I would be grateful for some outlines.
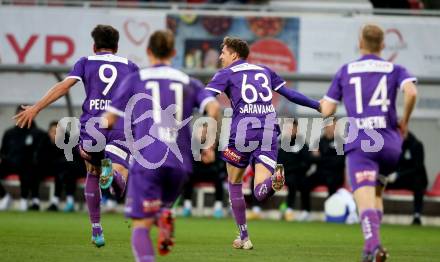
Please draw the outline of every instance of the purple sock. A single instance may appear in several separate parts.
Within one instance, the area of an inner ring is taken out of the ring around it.
[[[362,212],[360,216],[361,218],[361,224],[364,237],[365,240],[364,249],[365,252],[371,252],[380,245],[380,235],[379,237],[380,222],[377,211],[376,209],[367,209]]]
[[[229,187],[229,191],[231,207],[233,212],[234,218],[239,229],[240,233],[240,237],[242,240],[248,237],[247,227],[246,220],[246,206],[242,190],[242,184],[236,184],[228,183]]]
[[[99,186],[99,177],[93,175],[89,173],[87,173],[86,183],[85,186],[84,193],[86,202],[88,207],[90,220],[92,224],[99,224],[100,222],[100,206],[101,194]]]
[[[149,233],[149,230],[146,228],[134,228],[132,234],[131,241],[132,247],[132,251],[136,262],[154,262],[154,252]]]
[[[381,222],[382,224],[383,213],[384,212],[378,209],[376,209],[380,224]]]
[[[254,189],[254,194],[255,198],[259,201],[261,201],[265,200],[273,195],[275,192],[272,187],[272,181],[271,177],[269,177],[266,179],[261,183],[256,185]]]
[[[123,175],[118,172],[119,171],[114,170],[113,176],[113,180],[112,185],[113,187],[117,187],[117,191],[120,195],[121,196],[123,195],[126,188],[126,181]]]
[[[92,226],[92,235],[94,236],[101,235],[103,232],[101,224],[97,223],[93,223]]]

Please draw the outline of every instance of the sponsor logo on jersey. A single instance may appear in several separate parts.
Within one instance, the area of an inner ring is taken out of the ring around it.
[[[224,152],[224,157],[234,162],[239,163],[241,159],[241,156],[236,153],[229,148],[227,148]]]
[[[363,170],[365,171],[360,171],[355,173],[356,182],[359,183],[361,183],[365,181],[375,182],[376,180],[376,171],[374,170]]]
[[[152,199],[154,200],[149,199],[145,199],[142,204],[143,206],[143,210],[145,213],[156,212],[160,210],[161,202],[161,200],[157,199]]]

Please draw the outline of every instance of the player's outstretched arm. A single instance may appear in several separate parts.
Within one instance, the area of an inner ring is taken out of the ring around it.
[[[48,106],[61,97],[68,93],[69,89],[79,80],[72,78],[67,78],[62,81],[54,85],[46,94],[43,98],[34,105],[30,106],[22,106],[25,110],[21,112],[13,117],[16,121],[16,125],[21,128],[25,127],[30,128],[33,120],[39,112]]]
[[[325,118],[331,116],[335,113],[337,108],[337,104],[324,98],[325,99],[320,100],[320,111],[323,118]]]
[[[219,123],[220,117],[220,105],[216,99],[211,99],[206,105],[204,110],[208,116],[215,119],[217,123]],[[207,164],[211,163],[215,161],[215,150],[214,146],[208,149],[203,149],[201,153],[202,153],[201,159],[203,163]],[[217,126],[212,126],[208,129],[207,127],[205,135],[208,136],[216,136],[216,134],[218,126],[216,125]]]
[[[311,99],[308,97],[293,89],[288,88],[284,86],[276,90],[277,92],[285,97],[290,101],[294,103],[320,111],[320,104],[318,101]]]
[[[210,117],[214,118],[217,121],[219,121],[220,117],[220,104],[216,101],[218,100],[214,99],[210,101],[209,101],[206,106],[205,109],[206,114]]]
[[[404,109],[402,118],[399,124],[399,128],[402,135],[406,134],[410,117],[415,106],[417,95],[417,89],[414,83],[408,81],[403,85],[404,99]]]

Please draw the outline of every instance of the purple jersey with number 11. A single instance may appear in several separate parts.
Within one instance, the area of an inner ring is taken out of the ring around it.
[[[162,167],[174,168],[188,173],[192,171],[191,134],[188,122],[195,107],[203,111],[205,105],[214,98],[203,90],[204,86],[201,82],[172,67],[164,65],[159,65],[153,67],[142,69],[138,72],[130,75],[122,82],[122,87],[116,95],[117,100],[109,107],[109,111],[123,117],[131,123],[134,144],[140,143],[134,146],[137,152],[132,152],[136,161],[132,168],[136,170],[155,169]]]
[[[131,167],[126,200],[125,212],[128,217],[137,218],[154,217],[161,207],[170,207],[180,193],[188,174],[192,172],[191,134],[189,125],[189,121],[195,107],[202,111],[206,104],[215,98],[203,90],[203,84],[199,81],[191,78],[183,72],[166,65],[159,65],[143,69],[136,73],[129,75],[121,85],[125,88],[117,93],[117,101],[110,106],[108,111],[123,117],[125,126],[132,128],[125,130],[127,135],[132,137],[132,141],[129,141],[134,161]]]
[[[398,130],[398,121],[396,109],[396,99],[397,93],[407,81],[415,82],[416,78],[410,75],[406,69],[400,66],[384,60],[374,55],[365,55],[358,60],[344,65],[337,73],[327,93],[324,98],[335,103],[343,101],[349,118],[351,131],[348,133],[359,134],[350,143],[346,144],[344,149],[347,155],[347,165],[352,184],[354,190],[363,185],[375,185],[378,178],[378,173],[386,175],[394,171],[401,151],[402,139]],[[353,130],[358,132],[351,132]]]

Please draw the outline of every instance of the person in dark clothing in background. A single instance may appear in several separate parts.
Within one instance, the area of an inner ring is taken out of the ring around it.
[[[413,191],[414,201],[414,211],[412,224],[417,225],[422,225],[421,216],[423,209],[423,204],[424,194],[428,184],[427,172],[424,163],[424,148],[422,143],[415,137],[413,133],[409,132],[405,136],[402,146],[402,151],[398,165],[397,172],[388,176],[388,183],[386,187],[388,189],[407,189]]]
[[[209,158],[211,163],[207,164],[202,161],[193,161],[193,173],[190,177],[184,189],[183,197],[184,199],[183,216],[191,216],[192,208],[192,197],[194,189],[194,185],[199,182],[213,182],[215,189],[215,199],[213,216],[216,218],[220,218],[224,217],[223,207],[224,193],[224,189],[223,184],[225,180],[226,176],[226,169],[224,161],[220,158],[220,151],[216,150],[215,152],[205,152],[208,154],[213,154],[211,155],[206,155],[201,157]]]
[[[293,121],[292,133],[287,135],[291,135],[290,145],[292,149],[290,153],[281,148],[278,150],[278,163],[283,164],[286,179],[285,183],[288,189],[287,202],[287,208],[284,213],[283,216],[286,221],[294,221],[294,215],[293,210],[295,206],[296,191],[301,192],[301,208],[304,210],[307,206],[306,197],[306,193],[304,185],[306,177],[306,172],[309,170],[311,163],[309,148],[304,137],[297,135],[297,121]]]
[[[409,9],[410,7],[410,5],[409,0],[370,0],[374,8],[385,8],[404,9]]]
[[[19,175],[20,181],[21,198],[19,210],[26,211],[28,207],[27,199],[30,191],[31,192],[32,204],[29,208],[31,210],[39,210],[39,187],[41,179],[40,171],[45,164],[44,149],[49,142],[49,138],[45,132],[37,127],[34,121],[30,129],[22,129],[16,126],[13,127],[7,130],[4,135],[0,152],[1,161],[0,166],[0,173],[4,175],[13,173]],[[16,109],[16,113],[23,111],[22,107],[20,106]]]
[[[64,154],[64,150],[57,147],[55,143],[57,121],[54,121],[49,124],[48,134],[51,142],[48,146],[46,153],[50,164],[49,171],[49,175],[55,177],[55,195],[50,198],[50,205],[47,210],[50,211],[58,211],[60,198],[65,185],[66,195],[66,204],[64,210],[66,212],[70,212],[74,211],[74,196],[76,189],[76,179],[80,177],[85,177],[86,173],[86,168],[77,150],[73,150],[73,161],[67,161],[67,160]],[[67,135],[64,139],[68,140]]]
[[[306,194],[304,202],[304,210],[297,219],[299,221],[305,221],[310,219],[310,213],[311,208],[310,203],[310,194],[313,190],[315,188],[320,185],[325,185],[328,189],[328,196],[330,196],[334,193],[341,187],[343,187],[344,183],[345,158],[343,154],[342,146],[343,144],[342,137],[338,136],[335,136],[335,121],[331,120],[331,124],[326,126],[324,130],[324,134],[319,141],[319,150],[312,152],[312,160],[316,165],[316,171],[306,178],[304,187],[305,187]]]

